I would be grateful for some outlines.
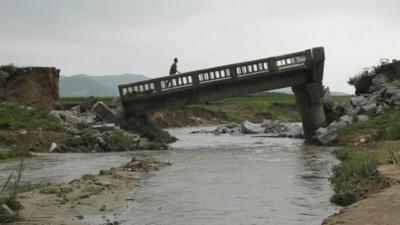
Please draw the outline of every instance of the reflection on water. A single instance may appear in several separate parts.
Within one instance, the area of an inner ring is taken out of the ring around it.
[[[171,132],[181,140],[172,145],[173,149],[169,151],[147,152],[116,154],[80,154],[44,155],[27,161],[28,175],[32,178],[45,181],[64,182],[78,177],[84,173],[97,173],[101,169],[119,165],[138,155],[149,155],[161,160],[171,161],[173,165],[156,172],[144,179],[141,186],[134,195],[135,200],[132,206],[118,213],[117,218],[125,224],[163,224],[184,225],[193,224],[197,225],[212,224],[302,224],[306,225],[321,224],[323,218],[335,212],[337,208],[329,203],[331,192],[329,181],[332,165],[336,162],[330,153],[331,149],[303,145],[302,140],[293,139],[273,138],[203,134],[189,134],[190,128],[172,129]],[[95,224],[104,223],[101,215],[85,215],[86,221]],[[0,164],[1,177],[8,169],[13,163]],[[107,217],[112,219],[114,215]]]

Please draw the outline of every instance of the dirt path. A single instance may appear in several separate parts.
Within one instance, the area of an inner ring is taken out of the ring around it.
[[[390,188],[385,189],[378,193],[370,195],[369,197],[343,209],[342,209],[340,213],[329,217],[323,222],[323,225],[370,225],[400,225],[400,167],[392,165],[385,165],[380,167],[379,168],[379,172],[385,177],[389,178],[392,184]]]
[[[139,179],[143,177],[147,172],[157,170],[169,164],[170,163],[148,160],[133,160],[122,167],[100,172],[98,176],[90,175],[84,175],[79,179],[71,181],[67,184],[55,185],[46,185],[34,190],[20,195],[19,198],[23,208],[19,213],[22,218],[22,221],[13,224],[36,225],[76,225],[83,224],[85,215],[104,215],[112,213],[129,206],[132,202],[132,195],[139,183]]]

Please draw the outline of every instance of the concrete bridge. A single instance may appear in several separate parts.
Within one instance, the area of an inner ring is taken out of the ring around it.
[[[325,121],[325,116],[322,105],[323,89],[322,83],[324,64],[324,49],[319,47],[294,53],[250,61],[204,69],[171,76],[167,76],[119,86],[120,97],[127,117],[139,117],[145,114],[165,109],[170,109],[182,107],[191,104],[198,104],[223,98],[243,95],[287,87],[291,87],[295,94],[297,103],[301,116],[306,139],[308,139],[314,134],[315,130],[324,125]]]

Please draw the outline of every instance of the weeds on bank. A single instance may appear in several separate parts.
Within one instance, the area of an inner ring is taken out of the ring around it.
[[[0,224],[16,221],[18,219],[18,215],[17,211],[20,209],[21,205],[17,200],[17,196],[21,191],[20,184],[23,171],[24,168],[22,160],[15,171],[11,173],[7,178],[4,184],[0,188]]]
[[[398,159],[392,149],[393,146],[400,147],[400,141],[396,141],[394,142],[389,142],[377,149],[371,149],[367,147],[363,148],[343,148],[334,152],[337,158],[342,161],[339,165],[334,166],[331,180],[335,194],[330,198],[333,203],[343,206],[346,206],[366,197],[370,191],[376,191],[385,187],[386,183],[379,175],[377,169],[379,165],[393,163]]]
[[[16,158],[28,158],[33,156],[31,152],[27,150],[23,149],[8,149],[2,148],[0,146],[0,160]]]
[[[20,130],[18,129],[34,130],[40,128],[47,130],[56,130],[61,128],[61,124],[55,117],[51,116],[48,112],[43,109],[39,108],[26,108],[10,103],[0,103],[0,130]]]
[[[400,115],[399,111],[395,110],[391,110],[384,113],[378,117],[372,118],[365,122],[358,122],[351,124],[348,126],[339,130],[339,134],[342,135],[351,134],[363,129],[374,128],[378,131],[374,134],[370,134],[369,141],[392,140],[396,140],[400,139]]]

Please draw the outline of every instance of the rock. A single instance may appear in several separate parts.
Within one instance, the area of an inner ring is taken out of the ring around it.
[[[363,122],[365,122],[369,120],[369,117],[366,115],[358,115],[357,117],[358,121]]]
[[[104,132],[114,130],[116,127],[115,123],[105,123],[107,124],[92,125],[91,127],[96,130],[100,132]]]
[[[28,131],[24,129],[23,129],[19,131],[19,134],[23,135],[27,135],[28,133]]]
[[[322,100],[323,102],[324,108],[329,111],[333,111],[335,103],[334,105],[334,103],[332,99],[329,87],[326,87],[324,90],[324,95]]]
[[[348,115],[345,115],[341,117],[340,120],[341,121],[348,123],[346,124],[351,124],[353,121],[353,117]]]
[[[99,118],[106,122],[111,123],[117,123],[118,121],[117,117],[114,114],[111,109],[107,107],[104,103],[100,101],[101,102],[97,102],[93,107],[91,111],[95,113]]]
[[[84,99],[80,105],[80,111],[82,112],[86,112],[93,108],[93,107],[97,101],[96,97],[92,96],[89,97],[85,99]]]
[[[343,128],[347,126],[348,124],[347,122],[343,121],[339,120],[341,121],[336,122],[338,121],[334,121],[330,124],[329,125],[327,128],[328,130],[335,129],[335,130]]]
[[[51,111],[51,115],[62,120],[67,123],[76,125],[82,123],[81,118],[79,118],[79,112],[75,111]]]
[[[80,112],[81,110],[81,109],[80,105],[76,105],[78,106],[75,106],[70,109],[71,111],[75,111]]]
[[[261,126],[261,124],[252,123],[252,122],[245,120],[241,125],[241,131],[246,134],[252,134],[263,133],[265,130],[265,128]]]
[[[367,115],[371,117],[372,117],[376,116],[377,108],[376,104],[374,103],[370,104],[369,104],[362,107],[362,112]]]
[[[319,142],[324,145],[328,144],[335,140],[337,136],[337,132],[336,129],[329,129],[320,127],[316,132],[316,137]]]
[[[50,147],[49,152],[51,152],[55,151],[58,147],[58,145],[57,144],[53,142]]]
[[[358,106],[362,106],[367,103],[367,99],[363,96],[357,96],[355,97],[351,97],[350,100],[351,104],[355,107]]]

